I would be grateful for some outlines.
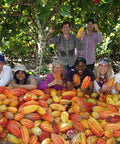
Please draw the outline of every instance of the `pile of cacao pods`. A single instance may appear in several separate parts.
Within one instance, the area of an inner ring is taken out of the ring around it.
[[[80,89],[70,91],[66,91],[66,89],[60,90],[62,91],[49,88],[43,91],[36,89],[29,91],[23,88],[12,89],[9,87],[2,87],[1,85],[0,90],[0,140],[6,140],[14,144],[75,144],[114,144],[120,141],[120,112],[119,114],[120,106],[120,95],[104,94],[97,94],[97,92],[93,92],[91,95],[83,94]]]

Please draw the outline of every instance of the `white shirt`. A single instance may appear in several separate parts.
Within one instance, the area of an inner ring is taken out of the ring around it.
[[[10,81],[11,79],[12,81],[13,77],[12,71],[10,67],[6,65],[4,65],[3,68],[2,72],[0,74],[0,86],[6,86]]]
[[[99,93],[100,87],[96,80],[94,80],[94,91]],[[112,75],[109,79],[113,77],[114,77],[114,72],[112,70]],[[100,76],[103,78],[104,78],[104,76]]]
[[[116,82],[120,83],[120,73],[116,73],[118,74],[115,74],[115,80],[114,84],[118,83]],[[116,92],[114,88],[113,87],[112,94],[115,94]]]

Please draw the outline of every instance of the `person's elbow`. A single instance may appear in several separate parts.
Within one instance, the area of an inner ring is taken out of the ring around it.
[[[37,85],[31,85],[31,89],[37,89]]]

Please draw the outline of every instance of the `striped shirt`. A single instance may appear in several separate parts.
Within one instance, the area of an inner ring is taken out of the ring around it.
[[[95,50],[97,43],[102,43],[103,39],[103,37],[101,33],[99,32],[92,32],[88,37],[86,33],[85,32],[84,39],[84,47],[82,51],[80,52],[80,56],[85,58],[87,62],[87,65],[92,64],[95,62]]]

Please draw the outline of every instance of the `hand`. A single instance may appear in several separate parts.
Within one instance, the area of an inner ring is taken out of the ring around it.
[[[82,91],[85,95],[86,94],[87,88],[83,88],[85,89],[81,89],[81,93]]]
[[[63,80],[55,79],[56,83],[57,84],[61,86],[63,85]]]
[[[116,85],[116,83],[113,87],[113,88],[116,92],[116,94],[119,94],[119,90],[117,90]]]
[[[81,39],[82,41],[85,33],[85,32],[81,32]]]
[[[51,28],[49,29],[49,33],[53,33],[54,30]]]
[[[103,91],[110,92],[112,89],[113,88],[105,84],[103,84],[102,89]]]
[[[56,85],[57,84],[61,86],[63,85],[63,81],[58,79],[54,79],[50,84],[52,86]]]
[[[97,32],[99,31],[98,25],[96,24],[94,24],[94,27]]]
[[[85,26],[86,30],[88,28],[88,24],[86,24]]]
[[[12,86],[13,88],[17,88],[17,84],[13,83]]]

